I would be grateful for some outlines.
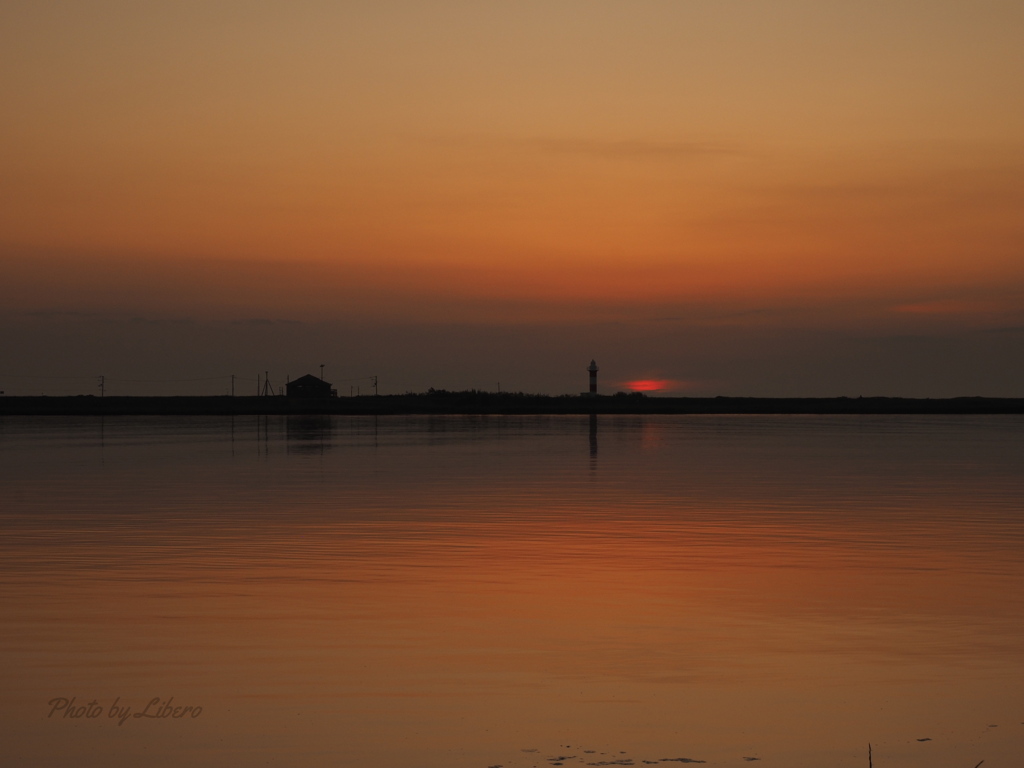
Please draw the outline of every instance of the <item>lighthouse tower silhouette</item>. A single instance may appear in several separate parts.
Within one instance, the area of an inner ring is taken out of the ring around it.
[[[589,371],[589,395],[597,395],[597,374],[599,369],[595,361],[593,358],[587,370]]]

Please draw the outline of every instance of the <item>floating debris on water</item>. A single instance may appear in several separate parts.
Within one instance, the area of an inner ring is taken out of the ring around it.
[[[590,768],[609,768],[613,766],[623,766],[627,768],[639,765],[657,765],[661,763],[672,763],[701,764],[707,761],[688,757],[675,757],[655,759],[642,759],[630,757],[626,750],[599,752],[594,749],[579,749],[583,755],[562,753],[550,754],[544,758],[550,766],[560,768],[575,761]],[[522,748],[518,751],[525,754],[534,755],[542,751],[538,748]],[[756,761],[762,759],[757,757],[743,757],[744,761]],[[505,768],[506,764],[490,765],[486,768]],[[570,749],[572,745],[560,745],[560,749]],[[508,767],[515,768],[515,760]],[[598,760],[596,756],[607,758]],[[588,758],[592,761],[585,762]],[[536,763],[532,768],[537,768]]]

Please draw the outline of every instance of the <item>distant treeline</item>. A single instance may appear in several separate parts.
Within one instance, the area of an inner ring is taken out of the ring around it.
[[[835,398],[677,397],[648,397],[640,393],[621,393],[605,396],[572,395],[552,396],[517,392],[499,393],[476,390],[452,391],[431,389],[426,392],[394,395],[318,398],[290,398],[282,396],[181,396],[177,397],[17,396],[0,397],[0,415],[278,415],[303,414],[372,415],[407,414],[804,414],[1024,414],[1024,398],[961,397],[946,399],[922,399],[881,397]]]

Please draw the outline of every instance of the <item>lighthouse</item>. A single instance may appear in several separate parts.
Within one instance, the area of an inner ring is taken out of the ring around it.
[[[589,371],[589,395],[597,395],[597,374],[599,369],[593,358],[587,370]]]

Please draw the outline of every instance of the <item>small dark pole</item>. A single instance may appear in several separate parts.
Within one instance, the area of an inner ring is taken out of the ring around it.
[[[260,376],[258,373],[257,378],[257,396],[261,395],[260,394]]]
[[[869,761],[869,768],[873,768],[872,757],[872,750],[870,742],[868,745],[869,749],[869,755],[868,753]]]
[[[374,375],[373,379],[374,393],[376,397],[378,394],[378,377]]]
[[[231,396],[234,397],[235,395],[235,376],[233,373],[231,376]]]
[[[320,377],[323,382],[324,379],[324,372],[325,364],[320,364],[321,371],[321,375]]]
[[[105,389],[105,376],[103,375],[98,376],[99,382],[98,386],[101,392],[101,398],[104,397]]]

